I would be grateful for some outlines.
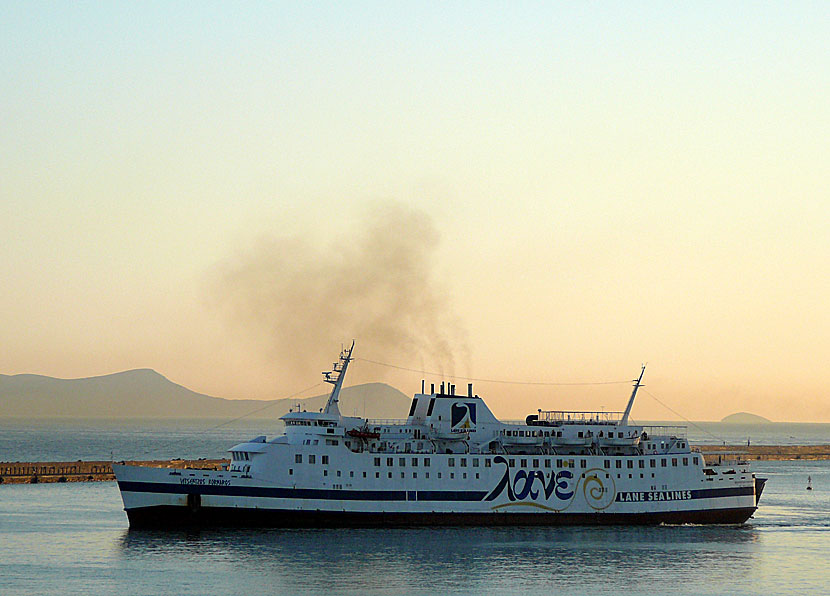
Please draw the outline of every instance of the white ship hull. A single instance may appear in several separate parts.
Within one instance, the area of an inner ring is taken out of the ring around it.
[[[478,480],[460,477],[474,472],[449,472],[449,467],[437,465],[435,455],[430,457],[434,476],[441,467],[441,482],[413,481],[389,482],[388,476],[378,483],[332,483],[325,486],[281,485],[224,471],[202,470],[175,470],[115,465],[114,469],[129,520],[132,527],[180,525],[240,526],[372,526],[391,525],[575,525],[687,523],[744,523],[755,511],[760,490],[751,474],[723,476],[714,481],[685,482],[670,471],[649,480],[630,478],[594,465],[608,458],[585,458],[586,469],[508,469],[509,458],[496,456],[487,474],[481,466]],[[395,475],[402,473],[393,466]],[[447,476],[458,473],[458,479]]]

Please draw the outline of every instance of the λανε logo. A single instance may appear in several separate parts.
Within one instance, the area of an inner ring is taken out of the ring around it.
[[[457,402],[452,405],[451,410],[451,431],[460,433],[474,430],[476,422],[476,403],[471,403]]]

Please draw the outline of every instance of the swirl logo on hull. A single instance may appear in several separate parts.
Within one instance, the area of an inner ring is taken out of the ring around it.
[[[595,510],[603,510],[610,506],[615,500],[616,490],[614,481],[610,474],[606,473],[604,469],[597,468],[586,471],[582,488],[586,503]]]

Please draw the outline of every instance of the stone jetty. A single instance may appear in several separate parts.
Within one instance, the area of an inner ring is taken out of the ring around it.
[[[111,481],[115,479],[110,461],[79,461],[72,462],[0,462],[0,483],[11,484],[29,483],[27,484],[62,482],[97,481]],[[204,459],[197,460],[162,460],[115,462],[131,465],[184,469],[206,469],[215,470],[224,468],[229,464],[228,460]]]

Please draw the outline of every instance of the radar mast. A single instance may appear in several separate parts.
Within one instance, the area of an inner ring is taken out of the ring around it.
[[[354,346],[354,339],[350,348],[341,350],[339,361],[333,364],[333,371],[323,372],[325,382],[335,385],[334,386],[323,411],[327,414],[341,415],[339,409],[339,396],[347,368],[349,363],[352,359],[351,356]]]

